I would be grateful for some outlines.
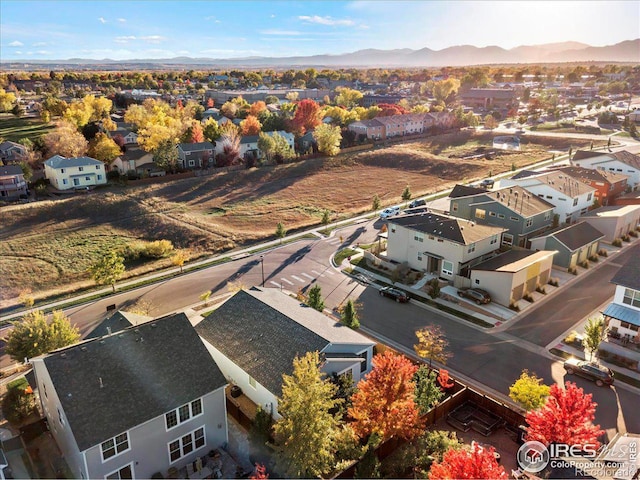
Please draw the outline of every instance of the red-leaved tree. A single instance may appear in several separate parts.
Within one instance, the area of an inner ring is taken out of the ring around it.
[[[299,135],[303,135],[308,130],[313,129],[321,123],[320,114],[320,107],[318,103],[310,99],[305,99],[298,102],[293,119],[291,121],[292,129]]]
[[[190,139],[190,143],[199,143],[204,142],[204,135],[201,123],[199,122],[193,122],[191,126]]]
[[[583,389],[577,387],[575,383],[566,382],[564,391],[559,384],[551,385],[550,394],[544,406],[537,410],[533,410],[527,413],[526,420],[529,426],[527,432],[527,441],[535,440],[547,445],[554,443],[562,443],[570,445],[592,445],[599,446],[598,437],[604,433],[598,426],[592,423],[595,417],[596,403],[592,401],[592,394],[584,394]]]
[[[414,400],[415,383],[413,377],[417,369],[406,357],[387,351],[382,354],[377,355],[372,359],[373,369],[358,385],[358,389],[352,397],[352,406],[348,411],[349,416],[354,420],[352,426],[357,435],[362,438],[366,438],[373,433],[377,433],[384,439],[394,436],[406,439],[412,439],[421,433],[422,426],[417,405]]]
[[[266,468],[264,465],[256,463],[255,466],[255,471],[251,475],[249,478],[252,480],[265,480],[269,478],[269,476],[266,472]]]
[[[465,448],[459,449],[450,449],[444,454],[441,462],[434,462],[431,466],[429,473],[429,480],[460,479],[507,479],[508,477],[503,467],[497,463],[493,448],[486,448],[473,443],[470,449]]]
[[[443,390],[446,390],[453,387],[455,385],[453,381],[451,379],[448,370],[444,369],[440,369],[438,374],[437,381],[440,386]]]
[[[390,104],[382,103],[377,105],[382,111],[375,116],[379,117],[397,115],[409,113],[406,109],[399,105],[395,104]]]

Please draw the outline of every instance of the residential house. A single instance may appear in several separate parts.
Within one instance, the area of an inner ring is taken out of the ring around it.
[[[292,150],[295,150],[295,135],[292,133],[287,132],[283,130],[279,130],[281,131],[275,131],[263,132],[267,135],[273,137],[274,133],[279,135],[285,139]]]
[[[126,329],[130,327],[139,325],[153,320],[153,317],[122,311],[116,311],[101,322],[92,330],[86,335],[85,339],[98,338],[116,333]]]
[[[278,398],[282,396],[283,374],[293,375],[293,359],[309,352],[319,351],[323,360],[321,370],[328,375],[349,375],[355,383],[370,371],[374,342],[364,336],[321,313],[305,305],[278,289],[254,287],[248,290],[240,290],[194,327],[229,382],[240,387],[243,393],[255,403],[278,418]]]
[[[152,478],[157,473],[166,476],[171,467],[179,469],[228,441],[225,398],[226,380],[185,315],[174,314],[68,347],[31,359],[40,400],[51,432],[75,478]]]
[[[603,207],[590,211],[587,215],[583,216],[583,220],[587,222],[604,234],[604,240],[608,242],[612,242],[616,239],[621,237],[636,229],[640,223],[640,205],[622,205],[620,206],[609,206]]]
[[[528,239],[538,235],[552,226],[554,206],[547,201],[532,194],[520,186],[502,188],[491,192],[478,188],[456,185],[450,194],[450,205],[449,210],[451,215],[473,221],[485,225],[491,225],[507,229],[502,236],[502,244],[510,246],[515,245],[526,248]]]
[[[460,94],[462,104],[469,107],[487,110],[496,109],[510,109],[518,106],[518,101],[516,93],[514,89],[484,88],[473,88]]]
[[[241,97],[251,104],[257,101],[263,101],[269,96],[274,96],[280,99],[286,99],[288,93],[298,93],[298,100],[307,99],[321,100],[326,96],[332,97],[335,95],[330,89],[277,89],[243,90],[212,90],[210,89],[205,92],[205,103],[210,98],[214,99],[214,105],[221,105],[236,98]]]
[[[578,264],[597,254],[599,246],[599,241],[604,238],[604,234],[587,222],[583,221],[567,227],[564,227],[535,238],[530,238],[530,248],[537,251],[542,250],[554,250],[558,252],[553,258],[554,265],[566,268],[574,267]]]
[[[246,135],[241,137],[240,142],[240,157],[244,159],[249,155],[254,155],[256,159],[260,157],[261,153],[258,147],[259,135]]]
[[[435,274],[449,280],[453,280],[454,276],[459,275],[470,266],[494,255],[501,245],[500,240],[505,228],[480,224],[464,219],[427,212],[417,214],[396,216],[388,219],[387,259],[400,264],[406,263],[410,268]]]
[[[202,115],[202,122],[204,122],[209,118],[213,118],[217,121],[219,120],[221,116],[220,111],[218,108],[214,108],[212,107],[205,110]]]
[[[302,154],[310,153],[312,151],[317,151],[317,142],[313,135],[313,130],[308,130],[305,134],[298,138],[297,144],[298,148],[298,152]]]
[[[356,134],[356,138],[360,140],[365,138],[371,140],[379,140],[385,137],[385,128],[383,124],[376,119],[372,119],[368,120],[363,120],[351,123],[348,127],[348,130],[352,131]]]
[[[25,181],[23,171],[21,167],[17,165],[8,165],[6,166],[0,166],[0,201],[10,200],[16,200],[22,197],[26,198],[28,194],[27,182]]]
[[[21,160],[27,153],[27,149],[22,145],[18,143],[10,141],[5,141],[0,144],[0,163],[8,164],[17,162]]]
[[[592,169],[575,166],[560,167],[558,170],[596,189],[595,190],[594,197],[602,207],[608,204],[627,189],[627,184],[628,176],[621,174],[599,169]]]
[[[616,286],[613,301],[602,312],[608,328],[608,334],[610,338],[622,340],[624,344],[640,345],[640,274],[640,245],[633,246],[635,253],[621,267],[611,280]]]
[[[397,104],[401,100],[406,97],[405,95],[389,94],[380,95],[378,94],[364,94],[360,102],[363,107],[368,108],[375,105],[382,104]]]
[[[110,170],[116,170],[121,174],[126,174],[129,172],[134,172],[141,166],[149,163],[153,163],[153,155],[150,153],[136,147],[127,148],[127,151],[113,161],[110,166]]]
[[[56,189],[61,190],[84,188],[99,185],[106,184],[107,182],[104,163],[89,157],[82,157],[66,158],[59,155],[55,155],[44,162],[45,172],[45,176]]]
[[[636,155],[625,150],[621,151],[613,152],[577,151],[571,161],[571,165],[587,168],[622,174],[628,177],[627,183],[632,189],[636,189],[640,183],[640,156]]]
[[[535,291],[537,287],[546,285],[550,278],[553,259],[555,251],[542,251],[534,252],[530,250],[515,248],[471,267],[470,274],[471,286],[483,289],[489,292],[493,301],[507,307],[521,299],[525,295]]]
[[[559,215],[559,222],[568,224],[576,222],[581,214],[585,214],[593,204],[594,194],[596,189],[562,172],[556,171],[550,171],[524,177],[516,175],[508,179],[501,180],[501,186],[514,186],[518,185],[523,188],[554,205],[554,212]]]
[[[640,190],[635,190],[618,196],[612,200],[611,205],[640,205]]]
[[[211,142],[205,141],[207,142],[189,143],[180,143],[177,147],[178,151],[179,163],[182,168],[202,168],[214,163],[214,153],[215,147]]]
[[[640,109],[635,109],[634,111],[629,113],[628,116],[630,122],[639,123],[640,123]]]

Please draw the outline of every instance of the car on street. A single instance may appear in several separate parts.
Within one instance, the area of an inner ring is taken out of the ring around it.
[[[614,384],[614,373],[608,368],[593,362],[582,361],[575,358],[570,358],[564,362],[564,367],[568,375],[575,374],[595,382],[597,386],[610,385]]]
[[[401,208],[397,207],[391,207],[384,209],[380,214],[380,218],[385,219],[395,215],[399,214]]]
[[[409,205],[409,208],[414,208],[427,205],[426,204],[426,201],[422,199],[415,199],[417,200],[413,200]]]
[[[492,179],[486,179],[481,182],[480,181],[480,186],[487,189],[493,188],[495,181]]]
[[[484,290],[477,288],[470,288],[466,289],[459,289],[457,294],[461,297],[467,298],[474,301],[479,305],[483,304],[487,304],[491,302],[491,297],[489,293]]]
[[[409,301],[409,297],[403,292],[397,289],[390,287],[384,287],[379,291],[379,295],[394,299],[397,303],[405,303]]]

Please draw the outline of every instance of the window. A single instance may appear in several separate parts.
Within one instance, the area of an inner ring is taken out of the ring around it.
[[[489,214],[490,217],[496,217],[496,213],[492,211],[490,211]]]
[[[64,185],[68,184],[68,180],[67,179],[63,179],[63,183]]]
[[[573,206],[577,206],[578,202],[578,198],[575,198],[573,202]]]
[[[510,219],[512,221],[519,222],[519,218],[517,217],[515,217],[511,216]]]
[[[505,215],[503,214],[498,214],[498,218],[500,219],[504,219],[505,217]]]
[[[525,227],[531,227],[533,224],[533,219],[529,218],[530,219],[527,219],[525,223]]]
[[[203,413],[203,405],[201,399],[197,399],[165,414],[166,429],[169,430]]]
[[[592,193],[589,193],[587,199],[587,201],[591,201],[592,197]]]
[[[449,261],[444,260],[442,264],[442,273],[451,276],[453,275],[453,263]]]
[[[129,446],[128,433],[126,432],[102,443],[101,446],[103,461],[129,450]]]
[[[191,167],[195,166],[195,161],[193,160],[189,160],[188,165],[189,163],[190,168]]]
[[[87,181],[90,181],[90,177],[86,176],[88,177],[85,177],[86,182]]]
[[[623,299],[623,303],[630,305],[634,307],[640,308],[640,291],[636,291],[628,288],[624,291]]]
[[[458,204],[457,202],[453,202],[452,205],[452,211],[457,212],[458,210]]]
[[[46,398],[48,398],[46,387],[46,384],[43,383],[43,389],[45,397]]]
[[[253,377],[249,376],[249,384],[252,388],[256,389],[257,387],[257,383],[255,379]]]
[[[100,170],[100,165],[96,165],[96,170]]]
[[[102,175],[97,175],[97,179],[100,180],[102,179]]]
[[[481,219],[485,219],[486,213],[484,209],[476,209],[475,213],[475,217]]]
[[[424,238],[420,235],[414,235],[414,240],[419,242],[423,242],[424,240]]]
[[[129,464],[105,476],[105,479],[112,480],[129,479],[133,479],[133,471],[132,464]]]
[[[547,211],[549,212],[546,212],[544,216],[544,220],[549,220],[551,217],[552,212],[551,211]]]
[[[60,173],[63,173],[64,175],[65,171],[64,169],[59,170],[62,172]]]
[[[475,284],[478,285],[480,284],[480,280],[476,278],[475,280]]]
[[[473,243],[468,246],[468,253],[471,253],[475,251],[476,245],[477,244]]]
[[[420,253],[417,254],[417,259],[418,261],[422,261],[423,259],[422,254]]]
[[[546,195],[546,198],[549,199],[553,199],[553,197],[549,195]]]
[[[490,241],[490,244],[494,244],[497,243],[498,235],[494,235],[494,237],[493,235]]]
[[[513,235],[505,233],[504,235],[503,233],[502,244],[505,245],[512,246],[513,244]]]
[[[84,167],[80,166],[79,169],[79,171],[83,171],[84,169]]]
[[[201,427],[173,441],[168,444],[168,450],[170,459],[170,463],[173,463],[192,452],[205,446],[206,444],[205,432],[204,427]]]
[[[392,226],[391,228],[391,232],[394,233],[395,233],[396,229],[395,226]]]

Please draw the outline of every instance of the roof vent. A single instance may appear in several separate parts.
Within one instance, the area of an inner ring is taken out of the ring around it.
[[[103,388],[104,386],[102,377],[99,377],[99,382],[100,388]]]
[[[107,334],[110,336],[112,334],[111,327],[107,326],[106,328],[107,330]]]
[[[87,351],[87,347],[86,346],[82,346],[81,349],[81,351],[85,352]]]
[[[60,356],[62,357],[60,358],[66,358],[67,354],[66,356],[66,353],[62,353]]]

